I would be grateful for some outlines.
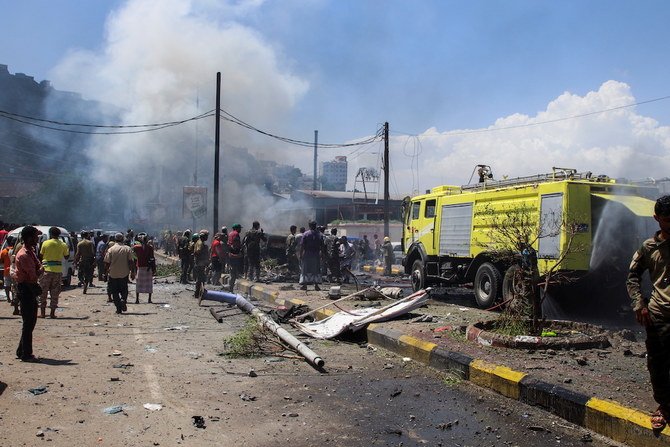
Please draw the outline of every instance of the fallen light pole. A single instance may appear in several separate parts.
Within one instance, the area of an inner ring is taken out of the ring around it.
[[[319,368],[324,367],[325,361],[310,349],[306,345],[280,326],[269,317],[240,295],[226,292],[211,291],[205,290],[200,301],[207,300],[233,304],[237,305],[240,309],[254,316],[262,325],[280,338],[281,340],[294,349],[309,362]]]

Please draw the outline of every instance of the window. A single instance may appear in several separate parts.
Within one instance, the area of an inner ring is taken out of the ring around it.
[[[425,217],[427,218],[431,218],[435,217],[436,209],[436,199],[434,199],[426,201],[425,213]]]
[[[419,218],[420,216],[420,202],[415,202],[413,203],[412,204],[412,219],[414,220]]]

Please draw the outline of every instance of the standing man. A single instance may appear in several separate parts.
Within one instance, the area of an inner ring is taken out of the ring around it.
[[[50,238],[41,244],[39,258],[42,262],[44,268],[44,272],[40,278],[39,283],[42,290],[40,301],[40,317],[45,319],[45,314],[47,303],[47,295],[50,295],[50,318],[56,318],[55,311],[58,306],[58,302],[61,289],[63,268],[62,263],[63,258],[69,258],[70,252],[68,245],[60,239],[61,230],[57,227],[50,227],[49,232]]]
[[[317,224],[314,220],[309,223],[310,229],[303,234],[300,253],[301,253],[301,273],[299,282],[302,290],[307,290],[307,285],[314,284],[316,292],[320,290],[319,284],[322,280],[320,260],[323,243],[321,234],[317,229]]]
[[[21,236],[24,244],[18,252],[15,259],[15,269],[13,278],[17,285],[17,295],[21,305],[22,329],[20,341],[16,353],[17,358],[25,362],[35,362],[39,361],[33,354],[32,340],[33,332],[37,319],[37,298],[40,294],[38,282],[38,278],[43,269],[35,252],[40,232],[34,226],[25,226],[21,231]]]
[[[297,246],[296,233],[297,229],[296,225],[290,225],[290,234],[287,236],[285,246],[286,244],[286,255],[287,259],[288,269],[291,274],[295,274],[299,273],[299,267],[297,255]]]
[[[670,419],[670,269],[670,195],[666,195],[656,200],[653,218],[658,222],[660,229],[654,236],[646,240],[633,256],[627,281],[627,288],[638,323],[644,326],[646,330],[647,365],[650,376],[654,398],[659,405],[658,409],[651,415],[651,425],[654,430],[662,430]],[[641,289],[642,276],[645,271],[649,272],[652,288],[650,297],[643,296]]]
[[[179,239],[178,246],[178,254],[180,259],[181,273],[180,279],[180,283],[184,284],[188,284],[188,273],[190,269],[190,258],[189,245],[191,237],[191,231],[188,229],[183,232],[183,236]]]
[[[229,290],[232,294],[236,279],[240,276],[243,267],[242,250],[242,246],[240,234],[242,227],[238,222],[232,226],[232,230],[229,235],[227,243],[229,250],[229,260],[231,269],[229,283]]]
[[[105,263],[108,280],[108,290],[111,294],[115,305],[117,315],[127,310],[128,282],[128,275],[131,274],[131,279],[135,280],[134,268],[134,261],[132,249],[127,245],[124,244],[124,235],[121,233],[115,233],[115,244],[108,249],[105,256]]]
[[[199,300],[203,292],[203,287],[207,280],[206,273],[206,269],[210,261],[210,255],[209,248],[206,244],[209,232],[205,228],[199,232],[199,237],[194,246],[194,265],[193,272],[196,283],[194,295]]]
[[[329,273],[328,277],[330,282],[340,282],[341,280],[340,262],[339,253],[340,241],[337,235],[337,228],[332,228],[329,236],[327,236],[325,243],[325,247]]]
[[[384,271],[385,276],[391,276],[391,269],[394,258],[393,246],[388,236],[384,237],[384,242],[382,246],[382,249],[385,266]]]
[[[260,223],[257,221],[252,222],[252,228],[247,232],[244,238],[244,242],[246,250],[246,256],[248,260],[248,279],[252,281],[260,281],[260,256],[261,258],[260,247],[261,241],[267,241],[263,231],[260,227]]]
[[[222,238],[223,237],[221,233],[216,233],[213,239],[211,246],[211,256],[210,260],[211,264],[211,284],[216,285],[220,285],[220,279],[222,271],[222,264],[221,260],[223,259]]]
[[[152,303],[153,281],[153,277],[156,272],[156,264],[154,254],[154,249],[148,242],[148,236],[144,233],[140,233],[137,238],[137,243],[133,246],[133,250],[136,260],[137,281],[136,282],[136,299],[135,304],[139,304],[139,293],[148,293],[148,303]]]
[[[87,232],[82,232],[82,240],[77,244],[77,248],[75,256],[75,262],[82,278],[83,286],[83,294],[86,294],[88,286],[93,286],[92,280],[93,282],[96,254],[96,250],[91,239],[90,241],[91,234]]]

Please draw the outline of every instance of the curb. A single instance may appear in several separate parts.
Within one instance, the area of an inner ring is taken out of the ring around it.
[[[367,265],[361,266],[361,270],[370,273],[384,274],[384,267]],[[402,275],[404,274],[404,270],[400,267],[392,266],[391,270],[391,274],[394,275]]]
[[[670,446],[670,427],[666,427],[657,437],[652,430],[648,414],[635,409],[628,408],[616,402],[589,396],[537,379],[526,373],[515,371],[503,365],[497,365],[473,358],[458,352],[445,350],[437,345],[384,327],[380,323],[368,325],[367,332],[368,342],[397,354],[425,364],[436,369],[454,374],[479,386],[490,389],[502,395],[540,408],[568,421],[619,442],[635,447],[653,447]],[[298,299],[285,300],[278,298],[278,293],[246,281],[238,281],[240,290],[256,298],[280,305],[288,303],[296,305],[307,303]],[[325,310],[316,312],[317,319],[321,319],[333,314],[333,311]]]

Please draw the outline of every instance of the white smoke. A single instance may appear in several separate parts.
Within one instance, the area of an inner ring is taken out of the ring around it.
[[[572,168],[617,177],[636,179],[666,177],[670,169],[670,127],[661,125],[655,120],[638,112],[637,107],[622,108],[602,113],[598,112],[632,104],[637,101],[627,84],[612,80],[602,83],[599,89],[582,96],[566,92],[548,104],[546,109],[533,116],[515,114],[501,118],[485,129],[462,129],[440,132],[434,126],[416,137],[399,136],[391,138],[391,163],[395,179],[416,179],[412,182],[399,183],[399,194],[421,191],[441,184],[466,184],[475,165],[481,163],[491,165],[497,179],[507,175],[513,177],[550,172],[553,166]],[[414,153],[417,138],[420,142],[419,169],[412,172],[408,155]]]
[[[215,81],[217,71],[222,73],[221,105],[223,109],[248,122],[281,124],[281,120],[308,89],[308,83],[285,68],[290,64],[275,47],[256,31],[235,20],[258,7],[263,2],[226,2],[175,0],[130,0],[108,17],[104,43],[97,51],[71,51],[50,75],[57,89],[77,91],[87,98],[116,106],[121,112],[121,124],[129,125],[167,122],[197,115],[215,109]],[[200,183],[209,187],[211,208],[214,117],[160,131],[121,136],[99,136],[94,139],[88,153],[93,161],[93,179],[133,195],[143,194],[145,200],[166,202],[165,196],[180,199],[182,186],[190,184],[196,167],[195,155],[197,146]],[[222,157],[223,175],[231,164],[226,147],[244,147],[255,153],[264,153],[266,159],[282,160],[283,156],[266,138],[254,137],[253,132],[222,122]],[[249,165],[236,162],[234,172],[226,172],[245,184],[245,193],[255,196],[248,188],[263,181]],[[255,215],[254,210],[229,218],[237,220]],[[242,208],[254,205],[247,200]],[[262,209],[267,209],[267,203],[261,203]]]

